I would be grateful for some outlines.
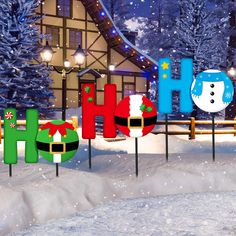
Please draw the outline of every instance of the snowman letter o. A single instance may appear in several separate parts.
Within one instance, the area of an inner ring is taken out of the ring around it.
[[[197,75],[196,79],[194,80],[191,88],[191,92],[192,98],[195,104],[203,111],[208,112],[214,113],[223,110],[232,102],[233,98],[234,90],[232,82],[230,79],[225,73],[218,70],[207,70]]]

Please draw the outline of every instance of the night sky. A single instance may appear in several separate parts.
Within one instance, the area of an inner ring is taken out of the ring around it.
[[[130,5],[130,12],[131,12],[133,16],[143,16],[145,17],[150,15],[150,6],[152,1],[153,3],[153,0],[127,0],[127,1]]]
[[[130,7],[129,11],[131,17],[135,16],[140,17],[138,16],[144,17],[148,17],[153,14],[152,10],[154,6],[154,9],[156,5],[158,0],[125,0],[126,2]],[[214,5],[213,1],[207,1],[207,7],[213,9],[215,4]],[[172,3],[173,5],[173,2]],[[154,13],[155,14],[155,11]]]

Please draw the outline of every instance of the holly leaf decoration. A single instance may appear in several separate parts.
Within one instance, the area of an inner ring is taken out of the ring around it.
[[[153,108],[149,106],[150,107],[147,107],[146,111],[148,112],[152,112],[153,110]]]
[[[93,102],[93,98],[91,97],[89,97],[88,100],[88,102],[91,102],[89,103]]]
[[[85,90],[86,93],[89,93],[91,89],[90,88],[89,86],[86,86],[84,90]]]
[[[140,107],[140,109],[143,113],[145,111],[146,107],[145,103],[144,105],[143,103]]]

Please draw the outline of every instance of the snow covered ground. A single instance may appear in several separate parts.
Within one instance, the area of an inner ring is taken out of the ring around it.
[[[61,236],[65,235],[74,236],[82,235],[83,236],[105,236],[109,235],[116,236],[124,236],[128,235],[133,236],[141,235],[149,236],[153,235],[158,236],[165,236],[169,235],[178,236],[194,236],[192,235],[203,236],[236,235],[236,221],[235,217],[236,211],[235,193],[228,193],[214,194],[212,193],[198,194],[172,195],[163,197],[135,199],[129,200],[123,200],[112,202],[108,204],[96,207],[95,209],[81,213],[69,218],[56,221],[52,221],[45,225],[33,227],[26,232],[17,234],[15,236],[25,235],[26,236],[38,235],[43,236],[54,235]]]
[[[226,193],[230,191],[236,191],[236,138],[231,135],[217,135],[217,148],[216,163],[211,162],[211,147],[210,136],[199,137],[193,141],[189,141],[186,136],[170,136],[170,163],[165,163],[165,154],[164,135],[154,135],[150,134],[139,140],[140,159],[139,164],[140,170],[139,177],[135,178],[134,161],[134,139],[117,142],[106,142],[100,137],[92,141],[93,149],[92,171],[88,170],[87,152],[87,141],[81,140],[79,150],[75,158],[60,167],[60,178],[55,178],[55,166],[41,160],[39,164],[31,165],[25,165],[21,157],[18,165],[13,167],[13,178],[8,178],[8,167],[0,164],[0,235],[4,235],[22,230],[29,229],[29,234],[25,232],[16,235],[42,235],[42,231],[47,232],[43,235],[57,235],[63,234],[70,235],[125,235],[125,228],[130,235],[185,235],[220,235],[214,232],[219,232],[224,235],[234,235],[233,221],[236,216],[233,200],[235,193]],[[223,216],[231,218],[229,224],[223,230],[224,223]],[[23,143],[19,143],[20,148],[19,155],[23,157]],[[35,228],[29,228],[35,224],[42,225]],[[112,221],[113,216],[117,217],[117,222]],[[218,229],[213,229],[214,224],[218,225]],[[220,206],[219,215],[216,206]],[[148,234],[142,234],[146,228]],[[135,228],[141,232],[136,234]],[[45,226],[45,225],[49,221],[53,222]],[[121,228],[121,224],[127,226]],[[190,193],[194,195],[185,195]],[[93,224],[93,228],[89,227]]]

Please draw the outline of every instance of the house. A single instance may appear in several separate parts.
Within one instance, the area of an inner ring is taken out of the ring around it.
[[[86,59],[80,71],[78,67],[74,68],[72,73],[67,76],[66,83],[66,87],[67,107],[71,108],[81,106],[81,87],[83,83],[94,83],[96,87],[96,97],[98,105],[103,103],[103,97],[104,85],[108,83],[112,83],[117,85],[117,101],[119,102],[123,97],[133,94],[144,94],[148,96],[149,84],[151,80],[156,79],[158,70],[157,63],[151,58],[144,54],[127,40],[120,31],[114,24],[108,12],[100,0],[42,0],[37,13],[43,15],[43,19],[40,22],[39,26],[42,33],[50,35],[49,42],[55,52],[56,52],[51,63],[59,69],[62,69],[64,60],[68,59],[73,66],[74,60],[72,55],[80,44],[86,53]],[[55,108],[62,108],[62,80],[60,74],[53,70],[51,77],[53,78],[53,87],[55,98]],[[44,40],[43,44],[47,43]]]

